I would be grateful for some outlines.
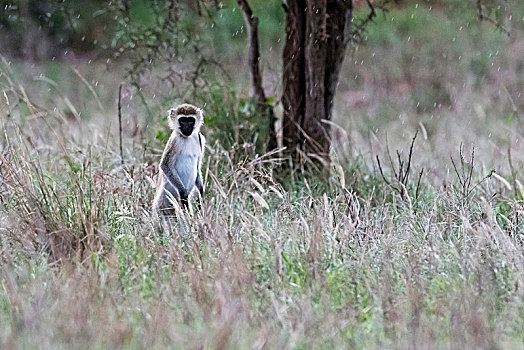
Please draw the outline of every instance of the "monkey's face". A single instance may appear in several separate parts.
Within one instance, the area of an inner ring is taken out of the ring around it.
[[[179,127],[180,131],[184,136],[189,137],[192,133],[195,127],[196,120],[194,116],[185,115],[181,115],[178,119]]]

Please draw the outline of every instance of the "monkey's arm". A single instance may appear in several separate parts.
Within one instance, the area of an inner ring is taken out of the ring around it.
[[[204,194],[204,188],[202,178],[201,170],[204,153],[205,144],[206,140],[202,134],[199,134],[199,140],[201,149],[201,153],[199,158],[198,160],[197,171],[196,186],[200,194],[201,199],[203,202]]]
[[[199,168],[197,175],[196,182],[196,186],[200,194],[201,199],[203,200],[204,194],[204,190],[202,178],[201,174],[200,165]]]
[[[185,189],[180,179],[179,175],[175,172],[173,172],[169,165],[169,160],[172,156],[171,153],[172,151],[170,145],[168,145],[165,150],[161,160],[160,167],[164,174],[166,181],[169,182],[176,191],[176,193],[172,193],[181,206],[181,197],[187,197],[187,194],[185,193]]]

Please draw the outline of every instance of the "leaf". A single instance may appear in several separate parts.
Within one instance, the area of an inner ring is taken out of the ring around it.
[[[267,209],[269,209],[269,206],[262,196],[261,196],[257,193],[252,192],[248,191],[247,191],[254,199],[259,205]]]
[[[20,98],[18,102],[19,102],[18,105],[21,118],[22,117],[26,117],[31,115],[31,113],[27,103],[21,98]]]
[[[292,266],[294,265],[289,262],[291,261],[289,261],[284,253],[285,252],[281,252],[281,255],[285,263],[291,266]]]
[[[265,189],[264,188],[258,181],[251,177],[249,179],[255,187],[259,188],[258,189],[261,193],[265,193]]]
[[[284,198],[283,196],[278,189],[273,186],[269,186],[269,190],[270,188],[278,197],[278,198],[282,199]]]
[[[511,112],[510,112],[506,118],[506,122],[511,123],[509,122],[513,122],[512,121],[515,116],[515,112],[513,111]]]
[[[342,188],[345,188],[345,176],[344,171],[341,165],[337,164],[336,167],[339,177],[340,183]]]

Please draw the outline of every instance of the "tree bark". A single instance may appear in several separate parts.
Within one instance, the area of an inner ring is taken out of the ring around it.
[[[282,2],[286,13],[286,40],[283,56],[283,96],[284,116],[283,127],[284,145],[295,154],[303,154],[313,160],[321,162],[325,166],[329,164],[329,153],[331,141],[329,124],[322,121],[331,119],[333,102],[338,82],[340,70],[351,34],[350,27],[352,15],[352,0],[291,0]]]
[[[296,147],[301,144],[299,140],[300,134],[300,126],[302,122],[304,114],[305,92],[305,76],[304,72],[305,68],[304,49],[306,26],[305,0],[284,0],[283,4],[286,15],[286,39],[283,54],[283,94],[282,98],[283,108],[283,143],[291,153],[296,153]]]

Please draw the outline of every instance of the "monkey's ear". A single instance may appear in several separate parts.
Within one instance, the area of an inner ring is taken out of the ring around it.
[[[172,108],[168,110],[168,124],[170,128],[174,130],[176,127],[176,113],[175,109]]]

